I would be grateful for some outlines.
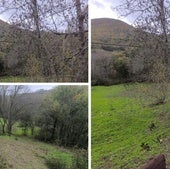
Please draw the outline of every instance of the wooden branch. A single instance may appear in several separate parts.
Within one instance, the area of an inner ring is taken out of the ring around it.
[[[52,33],[56,34],[57,35],[64,35],[66,37],[69,35],[74,35],[75,37],[79,35],[79,32],[75,32],[65,33],[61,33],[52,31]],[[88,31],[89,30],[85,30],[84,33],[87,33]]]

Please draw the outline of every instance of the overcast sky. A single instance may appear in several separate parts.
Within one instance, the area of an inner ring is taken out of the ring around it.
[[[114,11],[113,12],[112,7],[116,6],[120,4],[120,0],[90,0],[90,15],[92,19],[97,18],[107,18],[118,19],[130,24],[132,22],[129,19],[121,17]]]
[[[5,20],[5,18],[1,15],[0,14],[0,19],[3,20]]]
[[[32,93],[33,92],[34,92],[41,89],[48,90],[49,90],[57,86],[58,85],[52,84],[42,85],[38,85],[32,84],[34,85],[28,85],[28,86]]]

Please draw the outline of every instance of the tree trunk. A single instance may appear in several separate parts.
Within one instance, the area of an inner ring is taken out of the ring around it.
[[[13,124],[9,123],[7,125],[7,132],[10,137],[12,133],[12,125]]]
[[[37,51],[39,59],[42,61],[43,66],[42,68],[43,74],[46,74],[47,70],[47,69],[46,65],[47,61],[43,56],[44,51],[43,53],[42,49],[44,49],[46,54],[47,54],[49,63],[50,71],[51,77],[52,75],[53,80],[57,80],[55,79],[56,77],[56,72],[55,70],[53,58],[42,41],[40,27],[40,20],[38,10],[37,0],[32,0],[32,4],[33,16],[35,26],[37,41]]]
[[[57,119],[55,119],[52,130],[51,135],[51,139],[52,141],[56,138],[54,137],[55,135],[56,127],[57,123]]]
[[[81,5],[80,0],[76,0],[76,9],[78,21],[79,36],[79,40],[80,44],[79,50],[78,67],[77,80],[78,82],[82,82],[86,79],[85,78],[87,71],[87,65],[86,61],[87,63],[85,56],[85,38],[84,25],[84,21],[85,15],[82,15]]]
[[[31,134],[33,137],[34,133],[34,126],[32,126],[31,129]]]
[[[2,124],[2,133],[5,134],[5,128],[6,124],[4,124],[6,123]]]
[[[6,120],[2,118],[4,120],[0,121],[1,122],[2,130],[2,134],[5,134],[6,121]]]

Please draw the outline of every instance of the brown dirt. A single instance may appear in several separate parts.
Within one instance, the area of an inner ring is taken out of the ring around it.
[[[8,169],[47,169],[46,165],[45,164],[45,160],[40,157],[46,154],[45,149],[41,149],[43,148],[39,146],[38,142],[24,140],[20,138],[16,140],[14,139],[16,138],[12,138],[10,139],[0,139],[0,153],[6,160],[7,166],[8,164]]]

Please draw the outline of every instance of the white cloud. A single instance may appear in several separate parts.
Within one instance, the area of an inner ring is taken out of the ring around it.
[[[3,15],[0,15],[0,19],[4,21],[5,21],[5,17],[4,19]]]
[[[89,6],[90,6],[90,17],[93,18],[100,18],[104,17],[111,18],[117,18],[116,13],[112,11],[110,7],[111,7],[110,3],[106,2],[108,1],[102,0],[91,0],[91,2]]]
[[[130,21],[126,18],[121,17],[116,13],[117,12],[112,10],[112,7],[118,5],[119,3],[119,1],[118,0],[112,1],[114,0],[90,0],[90,10],[89,14],[90,12],[90,17],[91,19],[98,18],[106,18],[119,19],[130,24]]]
[[[34,92],[41,89],[48,90],[49,90],[57,86],[58,85],[54,85],[50,84],[48,85],[28,85],[29,89],[33,92]]]

